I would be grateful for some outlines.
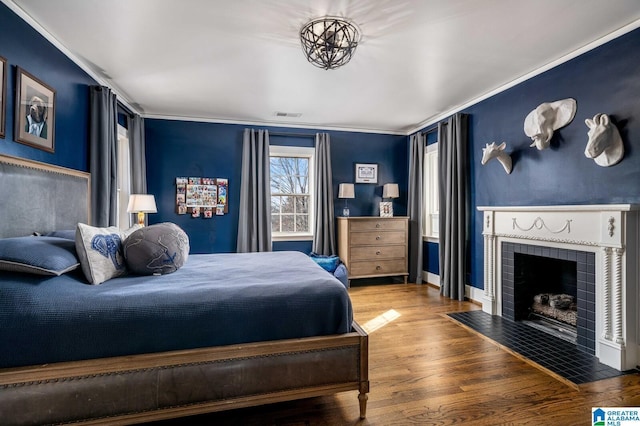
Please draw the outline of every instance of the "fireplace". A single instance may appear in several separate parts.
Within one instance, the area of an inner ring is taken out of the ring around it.
[[[534,245],[503,242],[501,247],[502,259],[502,316],[511,320],[520,321],[577,345],[580,350],[595,355],[595,335],[596,331],[595,318],[595,253]]]
[[[613,205],[510,207],[478,207],[483,213],[484,260],[484,280],[483,311],[541,328],[566,340],[573,340],[580,350],[595,355],[603,363],[620,370],[634,369],[640,358],[638,316],[640,303],[638,287],[639,271],[638,252],[640,205]],[[553,295],[554,299],[553,307],[561,306],[570,300],[569,311],[555,310],[549,303],[535,304]]]

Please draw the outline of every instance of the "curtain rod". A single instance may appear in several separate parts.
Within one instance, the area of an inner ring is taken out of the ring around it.
[[[280,132],[273,132],[269,131],[269,135],[272,136],[296,137],[306,137],[315,138],[315,134],[296,133]]]

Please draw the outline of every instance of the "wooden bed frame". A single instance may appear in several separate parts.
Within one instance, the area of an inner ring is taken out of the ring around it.
[[[368,387],[368,335],[355,321],[349,334],[272,341],[188,350],[127,356],[14,368],[0,369],[0,419],[8,424],[72,423],[79,424],[131,424],[318,396],[353,390],[358,390],[360,418],[365,418]],[[85,218],[69,217],[73,222],[62,223],[46,219],[39,223],[24,224],[24,228],[0,225],[0,237],[30,234],[34,230],[45,232],[61,229],[72,229],[78,221],[88,222],[89,174],[31,161],[0,155],[0,187],[18,178],[19,187],[12,186],[12,193],[33,194],[33,185],[42,185],[43,177],[47,183],[62,179],[63,184],[54,184],[57,191],[53,198],[65,200],[76,199]],[[13,217],[31,209],[49,209],[40,211],[56,211],[47,200],[44,206],[36,206],[37,197],[18,198],[30,204],[4,203],[13,211],[4,217]],[[81,197],[76,196],[79,189],[88,191]],[[68,212],[70,206],[64,204],[63,211]],[[70,177],[80,182],[69,184]],[[26,225],[32,229],[25,234]],[[64,195],[71,190],[76,193]]]

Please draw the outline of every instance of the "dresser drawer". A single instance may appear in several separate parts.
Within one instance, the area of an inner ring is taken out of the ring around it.
[[[382,260],[356,261],[352,262],[349,271],[349,276],[369,276],[387,274],[402,274],[406,272],[406,263],[404,259],[396,259],[392,260]]]
[[[383,246],[355,246],[351,248],[351,261],[365,260],[374,262],[378,259],[382,259],[405,258],[405,245],[385,245]]]
[[[385,232],[352,232],[350,235],[350,246],[367,245],[401,244],[406,244],[405,231],[387,231]]]
[[[385,219],[375,219],[355,220],[350,223],[350,231],[353,232],[365,231],[388,230],[398,230],[404,232],[405,228],[406,220],[400,219],[396,220],[387,218]]]

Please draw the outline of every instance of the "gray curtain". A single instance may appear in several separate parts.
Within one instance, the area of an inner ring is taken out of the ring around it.
[[[316,174],[315,197],[315,213],[316,220],[312,251],[318,254],[325,255],[336,255],[335,233],[332,174],[330,147],[330,135],[326,133],[317,133],[315,143],[315,166]]]
[[[239,205],[239,216],[237,246],[237,252],[258,252],[271,251],[270,170],[269,145],[269,135],[267,130],[261,130],[245,129],[243,139],[243,145],[240,200]]]
[[[144,119],[140,116],[135,114],[129,118],[128,131],[130,152],[131,168],[131,194],[147,194],[146,165],[145,137],[144,126]]]
[[[91,86],[90,91],[89,155],[89,171],[91,175],[91,225],[100,227],[115,226],[118,214],[117,209],[117,103],[116,96],[109,88],[100,86]]]
[[[465,293],[467,240],[468,235],[468,157],[467,153],[468,139],[468,115],[458,113],[449,119],[447,123],[440,123],[438,127],[439,157],[439,239],[440,293],[453,299],[464,300]]]
[[[424,178],[424,163],[426,136],[419,132],[410,136],[409,170],[408,181],[408,203],[407,210],[409,217],[409,280],[418,284],[422,282],[423,258],[423,226],[424,202],[423,198],[424,194],[423,190]]]

